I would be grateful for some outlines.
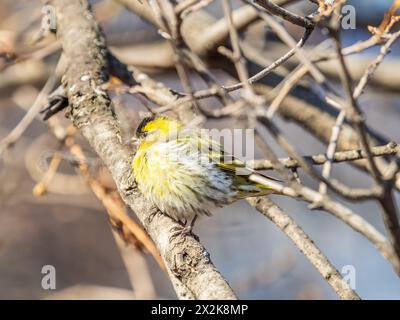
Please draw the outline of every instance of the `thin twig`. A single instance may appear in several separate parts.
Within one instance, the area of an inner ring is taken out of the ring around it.
[[[341,129],[345,119],[346,111],[342,110],[337,117],[335,125],[332,130],[330,141],[327,150],[326,155],[327,161],[323,164],[322,175],[325,179],[329,179],[333,161],[334,163],[334,158]],[[322,181],[319,186],[319,192],[322,194],[326,194],[327,190],[327,185]]]
[[[335,152],[332,158],[333,163],[350,162],[365,159],[366,155],[362,150],[358,149],[354,150],[350,150],[346,151]],[[390,142],[389,144],[381,146],[371,148],[372,156],[377,157],[395,155],[400,151],[400,146],[394,142]],[[271,170],[276,169],[270,160],[254,160],[252,161],[248,161],[246,164],[251,167],[258,170]],[[325,154],[316,154],[318,155],[306,156],[303,157],[306,161],[313,165],[321,165],[325,164],[328,160]],[[278,160],[287,168],[292,169],[299,168],[300,164],[296,160],[292,158],[282,158]]]
[[[8,148],[17,142],[32,122],[33,122],[40,111],[43,108],[44,102],[48,95],[54,87],[56,83],[57,77],[56,75],[52,75],[48,80],[36,98],[36,99],[31,107],[18,124],[0,143],[0,156]]]
[[[397,211],[397,207],[392,194],[392,185],[385,182],[377,166],[371,153],[371,148],[366,129],[364,118],[357,100],[354,95],[354,91],[352,85],[352,79],[343,56],[341,53],[342,49],[341,45],[339,32],[331,29],[331,34],[335,41],[337,53],[338,53],[341,69],[341,74],[342,82],[348,98],[348,103],[346,113],[347,118],[353,123],[357,130],[360,138],[362,148],[366,155],[370,172],[376,183],[384,189],[382,196],[378,199],[380,204],[383,209],[383,219],[396,253],[400,258],[400,226]]]
[[[341,299],[352,300],[359,300],[360,298],[355,291],[353,291],[345,281],[337,270],[304,231],[297,225],[295,221],[280,208],[266,197],[259,197],[257,198],[250,198],[247,200],[252,206],[269,219],[289,237],[300,251],[304,254],[311,263],[335,291]]]

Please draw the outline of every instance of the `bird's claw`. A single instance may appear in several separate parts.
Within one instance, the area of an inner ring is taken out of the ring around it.
[[[189,226],[179,227],[175,227],[175,230],[172,231],[171,236],[172,239],[179,238],[183,238],[187,236],[192,236],[192,226],[188,225]]]

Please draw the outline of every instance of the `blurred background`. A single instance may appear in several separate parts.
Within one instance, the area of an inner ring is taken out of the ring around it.
[[[172,299],[176,297],[168,278],[151,256],[138,248],[127,246],[121,250],[116,243],[105,209],[82,180],[68,161],[63,161],[57,176],[45,194],[39,196],[32,193],[36,184],[44,176],[37,164],[44,152],[57,150],[57,141],[49,134],[47,125],[39,120],[33,122],[20,140],[4,153],[0,168],[0,299],[67,299],[71,298]],[[306,259],[283,233],[246,203],[242,201],[217,211],[213,218],[200,218],[195,227],[195,232],[210,253],[213,261],[241,299],[337,299],[336,295]],[[273,195],[274,200],[297,221],[339,270],[346,266],[354,266],[356,274],[356,290],[363,299],[400,299],[400,282],[389,264],[368,241],[328,214],[320,211],[310,211],[305,203]],[[35,59],[0,70],[0,140],[12,130],[32,104],[57,60],[57,50],[42,59]],[[45,39],[37,44],[31,44],[39,28],[41,16],[41,1],[1,0],[0,5],[0,50],[12,52],[16,51],[22,55],[47,46],[54,38]],[[99,7],[96,13],[111,46],[122,47],[141,42],[150,42],[160,38],[154,28],[111,1],[91,1]],[[394,88],[370,87],[360,100],[370,127],[399,142],[400,98],[399,91]],[[357,29],[344,31],[344,45],[369,38],[367,25],[377,25],[393,1],[354,0],[348,2],[356,7]],[[303,155],[325,152],[325,146],[294,124],[280,120],[279,125]],[[335,164],[332,175],[349,185],[368,186],[370,181],[362,174],[346,164]],[[136,98],[124,94],[113,97],[117,110],[134,119],[143,108]],[[367,202],[361,205],[348,204],[384,233],[379,207],[374,203]],[[44,290],[41,285],[43,275],[41,271],[44,265],[53,265],[56,269],[56,290]],[[183,90],[174,70],[151,75],[176,90]],[[206,8],[213,16],[222,16],[221,3],[217,0]],[[291,8],[300,12],[308,12],[312,6],[305,1]],[[397,43],[387,61],[399,59],[400,47]],[[379,51],[379,46],[365,51],[359,56],[374,57]],[[247,37],[260,36],[265,28],[255,26]],[[324,35],[316,31],[308,44],[315,44]],[[220,82],[235,83],[228,75],[219,73]],[[207,127],[224,126],[221,122],[208,121]],[[265,36],[265,42],[257,45],[267,47],[274,41]],[[136,124],[133,119],[130,127],[125,129],[131,135]],[[193,82],[201,89],[202,83],[194,77]],[[203,102],[210,105],[215,102],[210,99]],[[293,30],[293,36],[299,37],[298,30]],[[387,72],[388,83],[393,74]],[[280,157],[285,155],[276,148]],[[90,149],[87,145],[85,151],[90,154]],[[400,198],[398,192],[396,198],[399,204]]]

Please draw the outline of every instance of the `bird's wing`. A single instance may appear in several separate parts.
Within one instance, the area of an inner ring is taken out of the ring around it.
[[[221,144],[207,136],[201,135],[194,131],[188,131],[178,139],[183,143],[189,143],[193,145],[190,147],[204,154],[208,154],[210,160],[223,171],[231,175],[234,179],[234,185],[238,191],[238,197],[243,198],[251,196],[256,196],[271,193],[278,193],[276,187],[272,187],[272,185],[278,186],[283,181],[259,172],[246,166],[246,163],[233,155],[226,152]]]
[[[273,181],[282,182],[281,180],[275,178],[259,172],[253,169],[248,167],[245,162],[231,154],[226,152],[223,148],[223,146],[214,140],[209,139],[208,144],[210,147],[209,151],[209,155],[210,159],[218,165],[222,169],[226,171],[234,173],[241,176],[248,176],[252,174],[256,174],[264,177]]]
[[[211,139],[205,142],[209,147],[208,151],[209,153],[209,158],[221,169],[234,177],[234,184],[238,190],[238,197],[243,198],[251,196],[257,196],[272,193],[280,193],[276,191],[276,186],[280,185],[283,181],[259,172],[246,166],[246,163],[233,155],[224,151],[222,145]],[[256,177],[260,178],[262,179],[253,179]],[[271,186],[275,184],[275,188]]]

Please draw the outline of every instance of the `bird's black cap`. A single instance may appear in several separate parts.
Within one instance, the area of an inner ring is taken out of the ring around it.
[[[142,120],[138,126],[135,132],[136,137],[138,138],[140,137],[145,126],[150,122],[154,120],[155,120],[156,117],[153,115],[154,116],[149,116],[142,119]]]

